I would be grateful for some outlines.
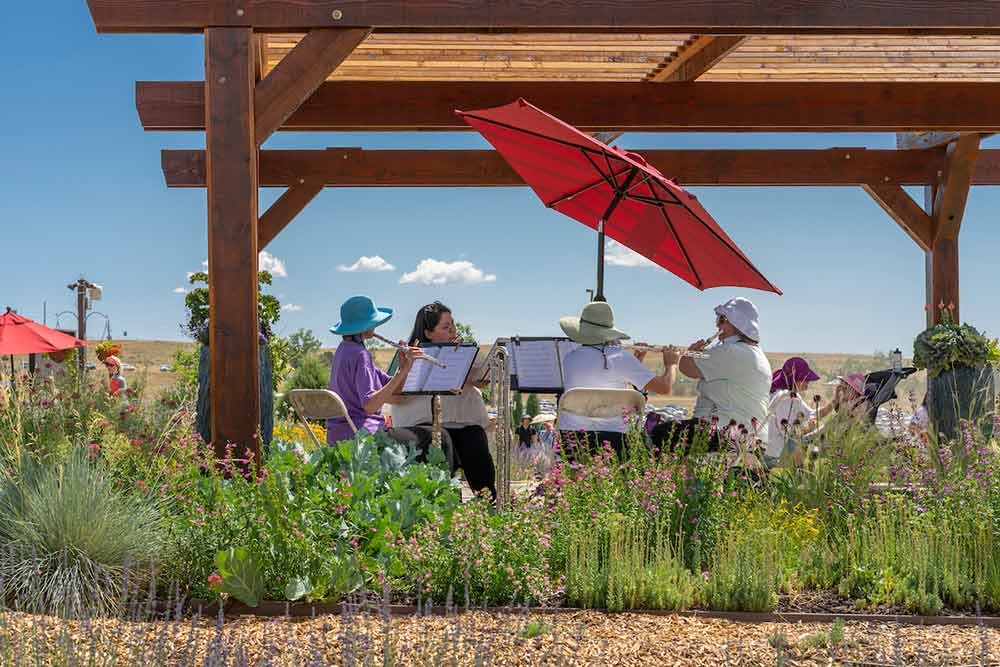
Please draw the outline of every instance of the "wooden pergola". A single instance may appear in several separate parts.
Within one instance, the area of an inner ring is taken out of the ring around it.
[[[423,0],[87,0],[99,33],[199,32],[205,34],[205,81],[136,83],[136,103],[146,130],[205,130],[206,151],[162,151],[162,167],[169,187],[207,187],[211,333],[212,433],[217,448],[230,441],[254,448],[259,417],[257,299],[257,254],[325,187],[392,186],[519,186],[519,178],[495,152],[478,150],[259,150],[277,130],[469,130],[452,111],[500,105],[520,96],[607,141],[626,131],[868,131],[897,133],[897,150],[638,150],[665,174],[685,185],[859,186],[868,192],[926,254],[927,304],[959,303],[958,238],[970,185],[1000,185],[1000,151],[979,149],[981,137],[1000,130],[1000,3],[992,0]],[[287,188],[266,213],[258,213],[258,187]],[[924,202],[914,201],[902,186],[924,186]]]

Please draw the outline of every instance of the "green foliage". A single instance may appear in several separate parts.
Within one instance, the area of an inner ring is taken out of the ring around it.
[[[327,387],[329,382],[330,369],[325,365],[321,356],[315,353],[301,359],[296,367],[290,374],[282,386],[282,392],[286,394],[294,389],[323,389]],[[287,400],[283,398],[276,407],[277,414],[282,418],[290,416],[290,408]]]
[[[158,501],[141,494],[116,488],[112,480],[79,452],[63,464],[47,465],[25,460],[18,475],[8,471],[0,481],[0,596],[15,598],[29,611],[73,617],[120,613],[127,598],[126,584],[141,589],[161,559],[164,536]]]
[[[532,619],[527,622],[521,630],[519,634],[523,639],[532,639],[549,634],[551,632],[551,628],[543,621],[536,619]]]
[[[471,325],[459,322],[455,322],[456,331],[460,339],[464,342],[476,342],[476,339],[474,331]]]
[[[539,414],[539,401],[537,395],[532,393],[533,394],[529,394],[525,406],[525,412],[523,413],[533,417]]]
[[[523,398],[522,394],[518,392],[513,392],[513,406],[511,412],[511,416],[513,425],[516,426],[520,425],[521,417],[525,414]]]
[[[930,378],[936,377],[944,372],[963,367],[976,368],[988,365],[996,365],[1000,360],[1000,349],[995,339],[988,339],[976,328],[968,324],[955,324],[949,316],[945,316],[942,323],[923,331],[914,341],[914,365],[918,368],[927,369]]]
[[[193,285],[203,284],[207,286],[193,288],[185,295],[185,304],[187,311],[187,319],[181,328],[187,335],[205,345],[209,344],[209,303],[208,272],[195,272],[189,278],[189,283]],[[264,334],[270,338],[275,323],[280,319],[280,301],[273,295],[264,293],[264,287],[272,285],[273,279],[268,271],[259,271],[258,276],[258,314],[259,326]]]
[[[221,578],[221,591],[230,595],[251,607],[256,607],[262,599],[264,591],[264,582],[257,559],[244,547],[231,547],[227,550],[217,552],[215,559],[215,563]]]
[[[268,599],[282,599],[287,591],[298,592],[306,579],[312,588],[303,595],[308,599],[338,599],[366,582],[370,584],[381,573],[394,572],[400,575],[397,541],[432,519],[450,515],[459,502],[459,495],[446,469],[435,465],[414,463],[416,451],[383,436],[368,436],[322,448],[305,458],[286,444],[275,441],[272,454],[258,479],[239,475],[232,461],[225,461],[220,470],[213,464],[211,452],[205,451],[201,461],[183,468],[170,480],[171,496],[187,499],[171,507],[171,576],[190,583],[195,593],[205,595],[216,552],[243,545],[257,560]]]
[[[193,395],[197,390],[199,358],[200,358],[201,344],[189,349],[183,348],[179,349],[174,353],[172,365],[176,379],[176,386],[185,392],[189,392]]]
[[[300,329],[287,337],[289,345],[291,349],[290,362],[294,368],[298,368],[304,359],[314,356],[320,351],[322,344],[320,340],[315,336],[311,330],[304,329]]]

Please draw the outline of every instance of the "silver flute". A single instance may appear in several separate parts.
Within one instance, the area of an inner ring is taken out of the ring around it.
[[[409,346],[402,345],[376,333],[374,333],[374,337],[379,340],[398,350],[408,349]],[[447,368],[446,364],[435,358],[429,355],[424,354],[423,359],[441,368]]]
[[[649,352],[661,352],[671,346],[653,346],[641,344],[637,344],[630,347],[634,350]],[[701,351],[697,351],[688,349],[679,349],[680,355],[684,357],[695,358],[709,358],[708,354]],[[705,346],[710,345],[718,336],[718,332],[705,340]]]

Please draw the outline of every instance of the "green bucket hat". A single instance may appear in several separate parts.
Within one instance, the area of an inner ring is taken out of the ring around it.
[[[570,339],[582,345],[597,345],[623,339],[630,339],[628,335],[614,327],[614,316],[612,307],[607,302],[595,301],[587,304],[579,317],[570,316],[562,317],[559,322],[561,328]]]

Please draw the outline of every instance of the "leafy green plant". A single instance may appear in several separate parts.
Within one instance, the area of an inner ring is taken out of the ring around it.
[[[159,503],[149,496],[116,488],[112,480],[80,452],[63,464],[47,465],[25,460],[17,476],[8,472],[0,480],[0,595],[15,597],[29,611],[72,617],[118,613],[128,601],[129,585],[142,590],[152,571],[162,561],[164,534]]]
[[[264,583],[258,560],[244,547],[231,547],[227,550],[218,552],[215,557],[215,562],[221,580],[220,591],[232,596],[251,607],[256,607],[264,596]]]
[[[918,368],[927,369],[929,377],[934,378],[944,372],[960,368],[977,368],[988,365],[996,365],[1000,360],[1000,349],[996,340],[987,338],[976,328],[968,324],[958,324],[953,322],[947,309],[942,309],[942,323],[921,332],[914,341],[914,365]]]
[[[522,638],[527,639],[533,639],[551,633],[551,628],[545,622],[537,619],[532,619],[526,623],[519,633]]]

